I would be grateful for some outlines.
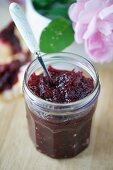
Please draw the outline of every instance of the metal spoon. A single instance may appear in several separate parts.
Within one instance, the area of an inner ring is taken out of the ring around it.
[[[52,82],[51,76],[50,75],[44,63],[39,50],[36,48],[38,48],[38,44],[34,36],[31,28],[24,13],[24,12],[20,6],[21,5],[19,5],[16,3],[11,3],[9,7],[10,14],[12,18],[20,33],[27,45],[31,52],[32,53],[35,55],[43,68],[44,72],[46,73],[48,77],[50,82]]]

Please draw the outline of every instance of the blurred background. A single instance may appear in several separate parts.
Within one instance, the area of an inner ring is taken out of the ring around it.
[[[6,26],[11,20],[11,18],[9,12],[8,7],[11,1],[12,2],[19,2],[20,4],[24,4],[24,0],[19,0],[15,1],[9,0],[0,0],[0,19],[1,17],[0,22],[0,30]]]
[[[24,1],[26,0],[0,0],[0,18],[1,16],[0,23],[0,30],[1,30],[10,23],[11,19],[12,20],[9,13],[9,4],[12,2],[17,2],[21,4],[25,10],[26,11],[27,2],[31,1],[30,0],[26,1],[28,0]],[[74,51],[73,52],[75,52],[80,55],[87,57],[87,54],[85,53],[85,49],[84,51],[83,45],[79,45],[75,43],[73,44],[72,45]],[[108,67],[113,68],[113,61],[109,63],[106,63],[108,62],[102,64],[102,65],[97,63],[93,63],[97,66]],[[32,31],[36,32],[35,30],[38,28],[40,33],[41,30],[42,32],[42,28],[39,27],[43,27],[42,25],[43,25],[43,21],[42,24],[40,26],[37,27],[35,23],[35,25],[34,28],[31,29],[35,29]],[[34,24],[33,19],[32,21],[32,17],[33,17],[36,15],[32,16],[31,14],[29,21],[32,23],[30,24]],[[66,50],[64,51],[72,52],[72,49],[70,51],[70,48],[66,48]],[[47,25],[48,21],[46,21],[46,24],[44,26]],[[29,13],[27,13],[28,18],[29,17]],[[38,34],[37,37],[39,36]],[[30,10],[29,11],[30,13]]]

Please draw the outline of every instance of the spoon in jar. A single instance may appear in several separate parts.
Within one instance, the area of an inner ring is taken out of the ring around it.
[[[20,6],[21,5],[19,5],[16,3],[11,3],[9,7],[10,14],[12,18],[20,33],[26,43],[28,47],[31,52],[32,53],[36,56],[42,67],[44,71],[48,77],[49,78],[49,82],[52,83],[52,80],[47,68],[46,67],[42,58],[39,50],[37,50],[38,46],[37,42],[34,36],[31,28],[24,13],[24,12]]]

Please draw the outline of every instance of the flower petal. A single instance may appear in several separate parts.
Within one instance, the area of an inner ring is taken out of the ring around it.
[[[73,26],[73,27],[75,31],[76,32],[75,37],[77,43],[83,43],[83,36],[85,32],[87,29],[87,25],[85,24],[80,24],[78,23]]]
[[[110,35],[112,33],[113,29],[113,22],[109,22],[105,20],[98,22],[98,30],[106,36]]]
[[[110,15],[113,14],[113,5],[112,5],[108,7],[103,9],[99,14],[98,16],[99,16],[101,20],[102,18],[102,20],[106,18]]]
[[[107,6],[111,6],[113,4],[113,0],[105,0],[105,4],[106,8]]]
[[[95,15],[89,24],[87,28],[87,30],[84,35],[83,38],[84,39],[88,39],[95,31],[96,33],[96,20],[97,22]]]
[[[78,22],[85,24],[88,24],[91,20],[93,17],[94,16],[104,7],[104,1],[102,0],[95,1],[97,2],[95,4],[94,0],[91,0],[85,3],[85,7],[83,11],[81,11],[81,13],[79,15]]]
[[[98,61],[103,62],[107,61],[111,61],[113,58],[113,43],[110,39],[110,37],[107,37],[107,38],[100,33],[98,32],[94,34],[89,38],[90,39],[85,40],[85,48],[87,53],[93,60],[97,62]]]
[[[68,13],[70,18],[73,22],[77,22],[78,17],[80,13],[84,8],[84,6],[87,0],[84,0],[80,1],[76,2],[78,3],[73,3],[69,8]]]

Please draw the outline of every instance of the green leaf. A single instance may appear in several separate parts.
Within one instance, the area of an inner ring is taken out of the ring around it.
[[[41,8],[46,7],[46,6],[51,4],[56,0],[32,0],[33,6],[36,8],[34,9]]]
[[[68,3],[66,4],[71,3],[75,3],[77,1],[73,0],[56,0],[59,1],[61,3]]]
[[[72,27],[70,22],[67,20],[63,18],[58,18],[60,19],[56,19],[51,22],[43,31],[40,38],[40,50],[43,52],[48,53],[57,52],[61,51],[71,44],[74,40],[74,35]]]
[[[51,19],[60,18],[58,17],[63,17],[69,19],[68,16],[68,9],[71,4],[75,2],[75,0],[56,0],[58,1],[54,0],[32,0],[33,5],[36,11],[40,13],[42,15]]]
[[[56,3],[54,4],[47,10],[46,17],[51,18],[49,19],[54,19],[62,17],[67,18],[68,18],[68,12],[67,14],[68,9],[66,5],[60,3]]]

